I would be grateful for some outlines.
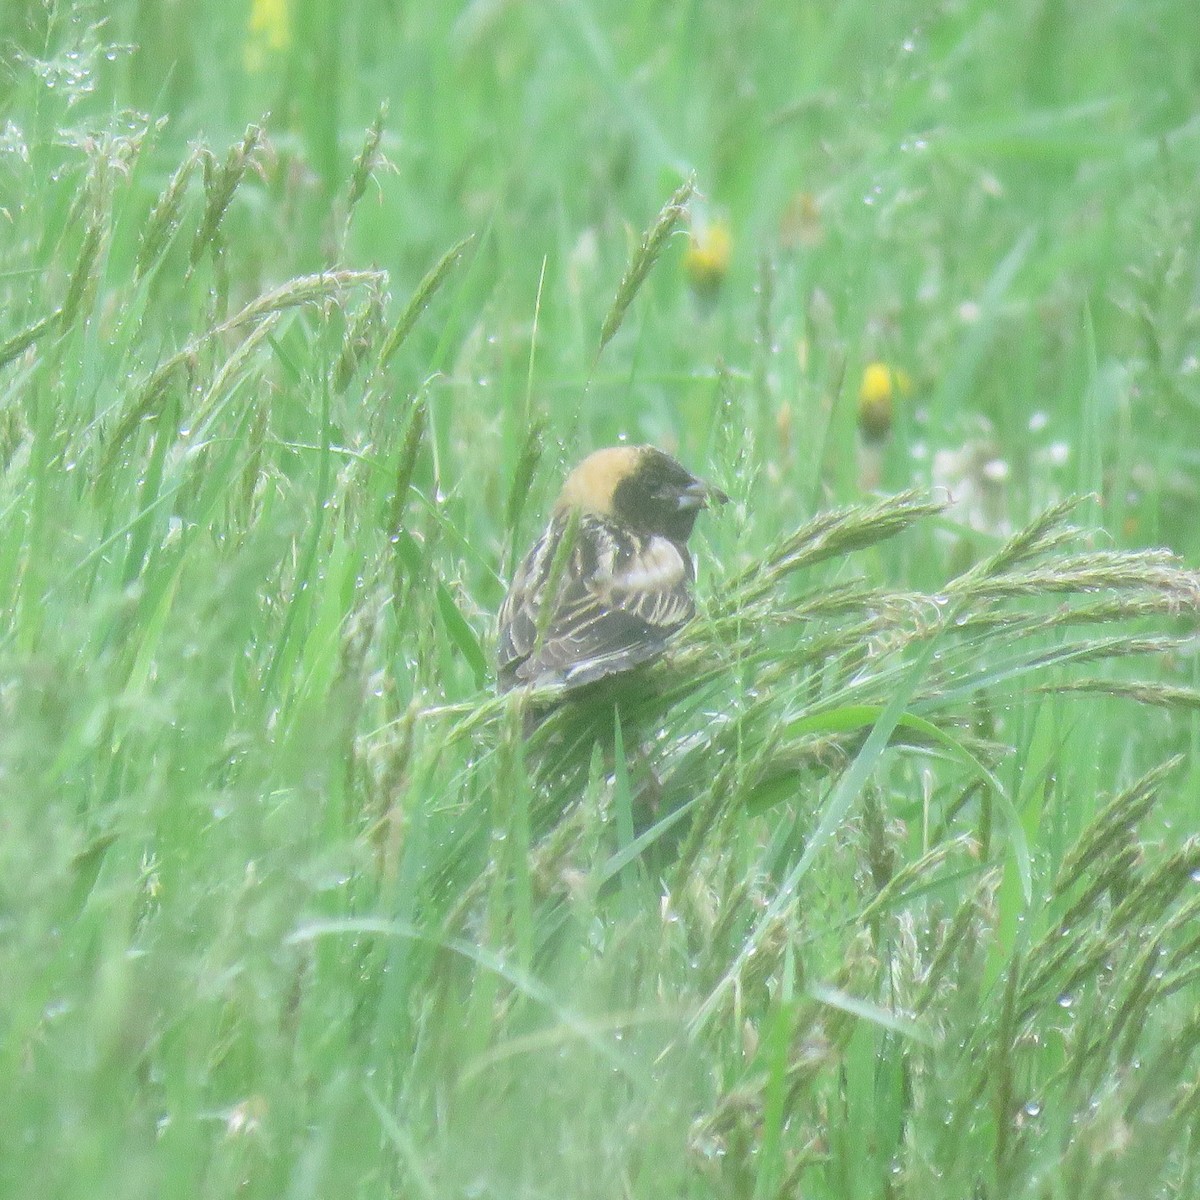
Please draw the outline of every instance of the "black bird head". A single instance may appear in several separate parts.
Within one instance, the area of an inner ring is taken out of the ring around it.
[[[558,504],[559,509],[577,508],[619,521],[640,532],[660,535],[683,545],[690,536],[698,512],[712,503],[724,503],[729,499],[722,491],[694,477],[675,459],[652,446],[623,446],[597,451],[584,460],[571,474],[564,485]]]

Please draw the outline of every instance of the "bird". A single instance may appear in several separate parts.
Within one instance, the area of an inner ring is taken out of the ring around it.
[[[628,671],[663,654],[669,638],[694,617],[694,564],[686,545],[700,509],[729,501],[726,493],[694,476],[671,456],[649,444],[601,449],[587,456],[566,478],[547,527],[517,569],[498,617],[497,686],[501,693],[522,685],[573,690]]]

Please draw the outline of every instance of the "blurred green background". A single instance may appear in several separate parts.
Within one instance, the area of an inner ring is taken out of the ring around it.
[[[80,133],[115,108],[168,119],[139,160],[130,188],[148,208],[193,138],[224,146],[261,121],[267,137],[225,226],[230,284],[244,294],[336,261],[385,268],[397,289],[410,288],[448,246],[474,233],[472,277],[440,328],[424,327],[417,364],[448,376],[438,387],[461,438],[504,434],[530,386],[572,454],[622,433],[702,452],[717,370],[741,371],[758,382],[736,398],[764,454],[777,455],[775,417],[786,407],[805,431],[793,476],[823,456],[826,480],[847,489],[851,408],[864,364],[894,362],[916,383],[901,424],[919,451],[961,446],[988,419],[990,447],[1014,469],[1014,492],[1064,487],[1103,494],[1116,535],[1187,545],[1196,461],[1186,439],[1162,434],[1188,425],[1196,410],[1194,200],[1187,182],[1194,161],[1198,49],[1187,4],[1074,6],[1049,0],[996,10],[990,4],[766,6],[523,4],[9,5],[4,38],[22,49],[6,76],[8,118],[33,146],[40,178],[70,170],[79,153],[53,135],[56,89]],[[718,301],[693,308],[678,271],[663,270],[584,396],[596,333],[634,236],[687,174],[696,174],[698,220],[727,226],[733,245]],[[379,105],[387,105],[380,167],[343,240],[336,200]],[[130,253],[139,223],[132,217],[109,251],[113,269]],[[890,484],[923,472],[904,459],[888,465]],[[541,336],[530,378],[528,350],[535,307]],[[468,384],[484,381],[489,401],[463,399]],[[43,236],[39,268],[60,248]]]

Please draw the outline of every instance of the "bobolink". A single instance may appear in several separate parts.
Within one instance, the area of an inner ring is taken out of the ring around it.
[[[580,463],[565,481],[549,525],[517,570],[498,618],[498,688],[502,692],[521,684],[579,687],[629,669],[662,653],[668,637],[692,618],[694,566],[686,545],[699,510],[729,497],[696,478],[671,457],[649,445],[598,450]]]

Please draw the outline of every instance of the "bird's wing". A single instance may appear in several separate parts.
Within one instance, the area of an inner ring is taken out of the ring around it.
[[[521,681],[518,673],[533,651],[537,640],[539,616],[543,597],[555,550],[563,532],[555,523],[551,525],[530,550],[516,572],[498,617],[497,653],[498,677],[501,690],[506,690]]]
[[[499,654],[502,686],[525,682],[579,686],[627,669],[662,653],[668,636],[688,621],[695,611],[690,588],[694,570],[686,548],[666,538],[639,534],[590,515],[582,519],[539,645],[537,634],[557,540],[554,525],[528,555],[501,612]]]

